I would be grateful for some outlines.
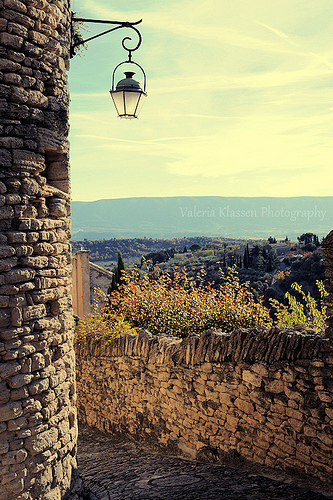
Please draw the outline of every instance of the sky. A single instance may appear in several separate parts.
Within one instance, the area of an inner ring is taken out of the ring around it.
[[[120,46],[124,36],[135,36],[125,28],[88,43],[88,49],[71,60],[69,84],[71,94],[70,121],[72,200],[88,201],[112,198],[171,196],[332,196],[333,172],[332,165],[333,153],[332,128],[333,106],[333,0],[192,0],[72,0],[72,10],[86,18],[126,21],[143,20],[139,28],[143,39],[141,47],[133,54],[133,60],[143,67],[147,76],[147,98],[138,120],[122,120],[118,118],[109,93],[112,73],[117,64],[127,59],[127,52]],[[101,26],[89,25],[86,37],[101,31]],[[115,81],[124,78],[120,67]],[[143,81],[139,69],[134,78]]]

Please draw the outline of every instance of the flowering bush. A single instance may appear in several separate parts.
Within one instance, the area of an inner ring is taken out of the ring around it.
[[[85,319],[79,321],[75,335],[76,342],[85,342],[90,339],[100,340],[106,343],[126,333],[136,333],[139,328],[148,329],[152,334],[165,333],[184,338],[191,333],[199,333],[210,328],[219,328],[226,332],[230,332],[239,327],[248,328],[259,326],[271,327],[273,323],[268,309],[264,306],[261,298],[256,299],[249,288],[249,282],[241,285],[235,268],[228,269],[227,273],[222,273],[222,284],[217,288],[213,288],[213,283],[205,284],[206,272],[202,269],[195,278],[188,276],[185,271],[176,269],[173,277],[157,268],[159,273],[141,274],[136,270],[129,273],[124,273],[121,282],[109,296],[100,292],[97,295],[93,313]],[[318,281],[317,285],[321,295],[321,304],[318,308],[314,298],[304,292],[299,284],[293,282],[292,287],[298,297],[287,292],[285,296],[289,305],[284,305],[273,299],[269,300],[274,310],[277,326],[285,327],[302,324],[319,332],[325,329],[326,313],[324,299],[327,294],[322,283]]]
[[[192,332],[197,333],[213,327],[229,332],[238,327],[248,328],[261,325],[271,326],[272,322],[268,310],[263,304],[261,298],[256,300],[246,284],[241,285],[235,269],[229,269],[227,274],[223,276],[223,284],[217,289],[213,288],[211,284],[204,284],[205,271],[201,270],[194,279],[189,277],[185,271],[176,269],[173,278],[168,273],[150,274],[139,274],[136,270],[123,275],[122,284],[110,296],[110,309],[113,313],[121,316],[133,327],[148,329],[152,334],[165,333],[180,337],[185,337]]]
[[[327,317],[326,314],[326,307],[324,304],[324,300],[328,293],[326,292],[322,281],[317,280],[316,283],[320,293],[321,299],[318,307],[315,299],[309,293],[305,294],[300,285],[294,281],[291,286],[292,290],[298,294],[299,299],[294,295],[289,292],[286,292],[285,297],[288,301],[288,305],[284,305],[274,299],[270,299],[271,304],[275,310],[276,322],[277,326],[286,327],[301,324],[313,329],[317,332],[321,332],[325,329]]]
[[[122,318],[122,316],[110,313],[108,306],[108,297],[99,290],[95,298],[96,300],[93,307],[93,312],[84,319],[80,319],[75,329],[75,342],[83,343],[92,339],[101,341],[106,344],[115,338],[119,337],[125,333],[135,333],[138,331]]]

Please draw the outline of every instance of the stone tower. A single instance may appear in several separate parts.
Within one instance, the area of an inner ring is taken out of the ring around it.
[[[69,58],[70,9],[69,0],[0,0],[0,461],[0,500],[57,500],[78,497],[81,482],[77,479],[76,452],[77,431],[75,401],[75,370],[73,344],[73,323],[70,296],[70,193],[69,178],[68,109],[69,99],[66,74]]]

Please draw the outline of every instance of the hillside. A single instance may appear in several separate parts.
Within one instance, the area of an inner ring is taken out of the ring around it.
[[[222,248],[224,244],[229,245],[236,245],[246,244],[246,240],[221,238],[217,237],[194,237],[190,238],[182,238],[166,239],[148,238],[118,239],[114,238],[109,240],[88,240],[72,241],[72,250],[75,252],[82,249],[89,250],[89,257],[90,261],[98,263],[104,267],[111,265],[117,261],[117,250],[121,251],[123,257],[127,264],[132,263],[136,261],[140,261],[141,257],[152,252],[158,252],[172,248],[179,252],[183,251],[185,247],[189,248],[195,244],[201,247],[206,247],[213,246]],[[251,239],[248,243],[252,243]]]
[[[284,238],[295,239],[297,235],[307,232],[313,232],[321,237],[327,234],[333,227],[333,197],[294,197],[286,198],[256,197],[252,198],[222,197],[158,197],[154,198],[137,198],[107,199],[90,202],[72,201],[72,240],[93,240],[119,238],[178,238],[198,236],[220,236],[226,238],[266,238],[271,234],[280,239]]]

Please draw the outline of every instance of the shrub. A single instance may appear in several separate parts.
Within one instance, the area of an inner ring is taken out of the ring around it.
[[[257,326],[271,327],[273,323],[268,309],[263,305],[262,298],[256,299],[249,288],[249,282],[241,284],[235,268],[229,268],[226,273],[222,273],[222,284],[217,288],[213,288],[213,283],[205,284],[206,273],[202,268],[195,278],[188,276],[186,272],[176,270],[172,277],[165,272],[142,274],[137,270],[124,274],[118,289],[109,295],[98,293],[92,314],[85,319],[79,321],[75,334],[75,342],[86,342],[90,340],[97,340],[107,343],[126,333],[137,333],[138,328],[148,329],[152,334],[165,333],[184,338],[191,333],[199,333],[210,328],[219,328],[226,332],[230,332],[239,327],[250,328]],[[292,283],[292,290],[295,294],[288,292],[285,295],[288,305],[283,305],[274,299],[270,299],[276,318],[274,324],[281,327],[289,327],[300,323],[319,332],[325,330],[326,312],[324,299],[327,294],[321,281],[317,281],[321,299],[318,307],[314,298],[304,292],[298,283]]]
[[[130,325],[121,315],[111,314],[108,305],[108,296],[99,291],[96,295],[96,300],[93,307],[94,308],[93,312],[84,319],[80,319],[75,329],[75,342],[85,343],[91,340],[99,340],[106,344],[115,338],[119,337],[125,333],[137,333],[137,330]]]
[[[201,270],[195,278],[189,277],[185,271],[176,269],[172,278],[168,273],[150,274],[140,274],[136,271],[123,275],[123,283],[118,290],[110,294],[110,306],[113,313],[122,316],[132,327],[148,329],[152,334],[165,333],[180,337],[185,337],[191,333],[198,333],[210,328],[221,328],[224,332],[229,332],[239,327],[247,328],[264,325],[271,326],[271,320],[268,309],[263,305],[261,297],[256,300],[248,287],[248,283],[241,285],[235,269],[229,269],[222,277],[223,284],[217,289],[212,289],[212,283],[204,284],[205,271]]]
[[[270,299],[271,304],[275,310],[276,322],[277,326],[287,327],[299,324],[303,324],[307,327],[312,328],[317,332],[322,332],[326,326],[326,307],[324,304],[324,300],[328,293],[326,292],[322,281],[316,280],[316,282],[320,295],[320,303],[318,307],[316,300],[311,296],[309,292],[306,294],[298,283],[294,282],[291,286],[292,291],[296,292],[296,295],[286,291],[285,297],[289,305],[282,304],[274,299]]]

